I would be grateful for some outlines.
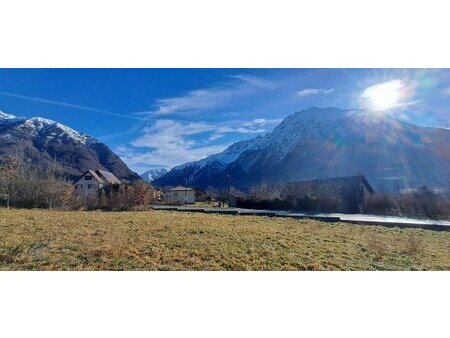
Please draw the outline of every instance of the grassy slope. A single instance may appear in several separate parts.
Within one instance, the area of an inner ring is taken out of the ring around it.
[[[450,269],[450,233],[411,229],[394,229],[356,225],[253,216],[212,215],[158,211],[142,212],[72,212],[29,210],[10,210],[0,209],[0,270],[205,270],[371,270]]]

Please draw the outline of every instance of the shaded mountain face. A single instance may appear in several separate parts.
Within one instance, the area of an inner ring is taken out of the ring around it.
[[[260,182],[286,182],[361,174],[365,175],[376,191],[396,191],[425,185],[448,192],[450,179],[450,130],[445,129],[421,127],[384,116],[355,111],[342,110],[335,108],[318,108],[314,107],[286,117],[270,134],[245,141],[236,143],[219,154],[213,155],[199,161],[186,164],[189,184],[200,188],[215,187],[224,189],[227,185],[227,175],[231,175],[231,185],[245,191]],[[165,175],[152,182],[156,185],[163,186],[173,186],[184,183],[184,165],[173,169]]]
[[[18,117],[0,112],[0,157],[11,156],[18,158],[24,163],[40,171],[54,170],[60,176],[73,180],[82,174],[86,169],[107,170],[113,173],[121,180],[132,181],[140,179],[138,175],[130,170],[123,161],[104,144],[90,136],[76,131],[64,125],[51,120],[38,117],[27,119]]]
[[[143,179],[148,182],[151,182],[156,179],[166,174],[170,171],[170,169],[165,167],[161,167],[163,168],[153,168],[148,170],[140,175],[142,179]]]

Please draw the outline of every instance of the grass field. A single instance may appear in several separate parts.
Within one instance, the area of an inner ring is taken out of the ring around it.
[[[339,223],[324,223],[316,221],[254,216],[209,215],[205,214],[162,211],[134,212],[75,212],[32,210],[12,210],[0,209],[0,270],[450,270],[450,233],[415,229],[396,229]]]

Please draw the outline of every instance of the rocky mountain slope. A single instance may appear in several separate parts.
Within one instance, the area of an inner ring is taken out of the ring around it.
[[[314,107],[291,115],[286,118],[269,134],[246,141],[235,143],[221,153],[187,164],[189,185],[202,188],[213,187],[224,188],[227,184],[227,175],[231,176],[231,185],[245,191],[258,182],[283,182],[359,174],[364,174],[376,190],[395,190],[413,188],[424,185],[444,190],[449,190],[450,174],[450,130],[445,129],[421,127],[384,116],[357,111],[342,110],[335,108],[318,108]],[[172,169],[169,173],[153,181],[154,185],[169,186],[184,183],[184,164]]]
[[[64,125],[54,121],[38,117],[26,119],[0,112],[0,157],[9,156],[14,156],[22,160],[22,162],[38,170],[53,170],[61,176],[72,180],[88,169],[101,169],[110,171],[122,180],[131,181],[139,179],[138,175],[130,170],[125,163],[104,144],[90,136],[76,131]]]

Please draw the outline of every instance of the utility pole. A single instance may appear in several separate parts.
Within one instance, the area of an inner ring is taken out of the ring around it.
[[[227,177],[228,179],[228,207],[230,207],[230,185],[231,177],[228,173]]]
[[[187,167],[185,164],[185,194],[184,203],[186,207],[187,201],[186,203],[187,195]]]

